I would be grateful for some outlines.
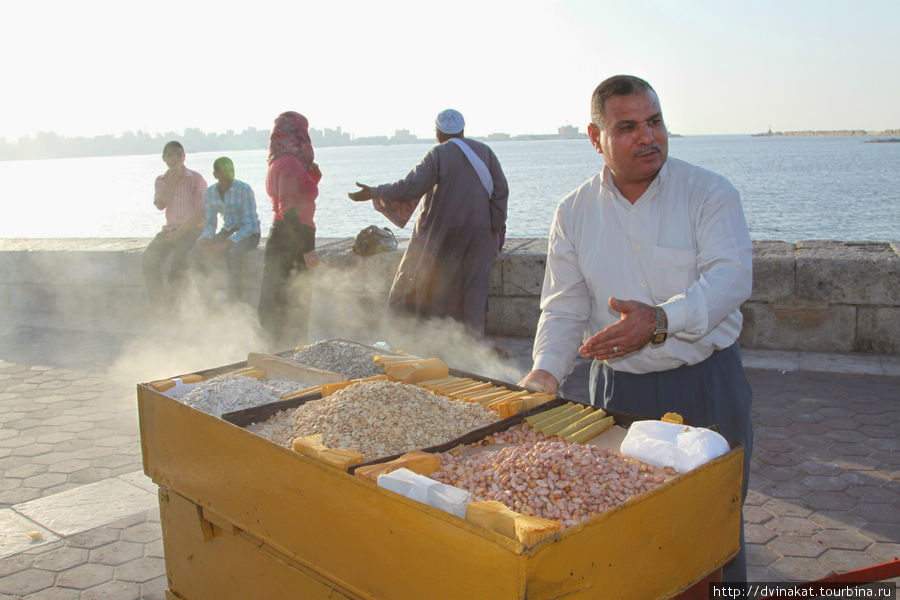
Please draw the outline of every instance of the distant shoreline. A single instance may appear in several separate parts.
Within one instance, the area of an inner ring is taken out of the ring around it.
[[[26,137],[12,143],[0,136],[0,161],[63,159],[157,154],[168,139],[179,141],[192,153],[217,151],[228,152],[247,150],[264,150],[268,149],[269,131],[250,128],[239,134],[230,131],[226,134],[208,134],[196,129],[186,130],[184,134],[172,132],[151,136],[144,132],[127,132],[119,137],[108,135],[86,138],[82,137],[68,138],[51,132],[41,133],[34,138]],[[315,148],[347,146],[388,146],[412,144],[435,144],[435,139],[418,137],[405,130],[397,130],[393,136],[371,136],[354,138],[339,129],[320,131],[310,128],[310,136]],[[555,134],[520,134],[494,133],[472,138],[489,143],[531,141],[588,140],[588,135],[571,126],[564,126]],[[749,135],[753,137],[799,136],[855,136],[864,137],[900,135],[900,129],[887,129],[882,131],[850,130],[771,131]],[[669,132],[669,139],[697,136]],[[887,142],[898,141],[893,137],[868,140],[870,142]],[[749,134],[711,134],[716,135],[744,136]]]
[[[775,131],[771,130],[762,133],[750,134],[754,137],[798,136],[802,137],[825,136],[873,136],[900,135],[900,129],[889,129],[877,131],[861,130],[811,130],[789,131]]]

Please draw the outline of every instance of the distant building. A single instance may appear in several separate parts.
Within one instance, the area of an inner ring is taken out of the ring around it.
[[[505,141],[511,139],[510,134],[506,133],[498,132],[500,133],[493,133],[487,136],[487,140],[492,141]]]
[[[326,128],[321,136],[322,140],[321,145],[330,146],[347,145],[351,143],[351,135],[342,131],[341,127],[337,127],[336,129],[332,129]],[[314,130],[310,130],[311,137]]]
[[[418,137],[410,133],[408,129],[402,129],[398,130],[395,130],[394,136],[390,138],[390,143],[410,143],[418,141]]]
[[[565,138],[576,138],[580,137],[577,127],[569,125],[563,125],[558,128],[558,136]]]
[[[364,137],[358,137],[354,139],[354,144],[359,145],[385,145],[391,143],[391,139],[386,136],[366,136]]]

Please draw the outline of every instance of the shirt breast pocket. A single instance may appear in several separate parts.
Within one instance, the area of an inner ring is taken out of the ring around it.
[[[652,272],[650,284],[654,301],[659,303],[663,302],[685,290],[698,279],[697,260],[697,250],[687,250],[668,248],[656,246],[653,250]]]

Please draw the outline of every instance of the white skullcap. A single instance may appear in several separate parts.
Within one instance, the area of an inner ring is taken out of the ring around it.
[[[446,134],[457,134],[463,131],[465,124],[464,119],[460,112],[453,109],[446,109],[438,114],[435,123],[438,130]]]

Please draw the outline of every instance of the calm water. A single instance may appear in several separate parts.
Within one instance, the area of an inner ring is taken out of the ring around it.
[[[670,154],[727,176],[741,192],[752,239],[793,241],[814,239],[889,241],[900,240],[900,143],[864,143],[865,137],[797,137],[689,136],[670,140]],[[0,162],[0,173],[9,217],[0,222],[0,237],[151,237],[163,226],[164,216],[152,206],[154,178],[166,169],[159,155],[128,156]],[[545,237],[558,199],[602,168],[602,161],[586,140],[496,142],[491,144],[501,161],[510,184],[509,237]],[[355,190],[355,181],[371,184],[386,183],[403,177],[421,158],[432,144],[318,148],[317,159],[323,172],[316,218],[319,237],[352,237],[369,224],[393,227],[366,203],[358,204],[347,199],[346,192]],[[236,165],[237,177],[254,187],[264,236],[271,225],[271,208],[264,189],[266,150],[229,152]],[[187,165],[213,183],[211,164],[220,153],[188,153]],[[408,231],[394,231],[400,237],[408,236]]]

